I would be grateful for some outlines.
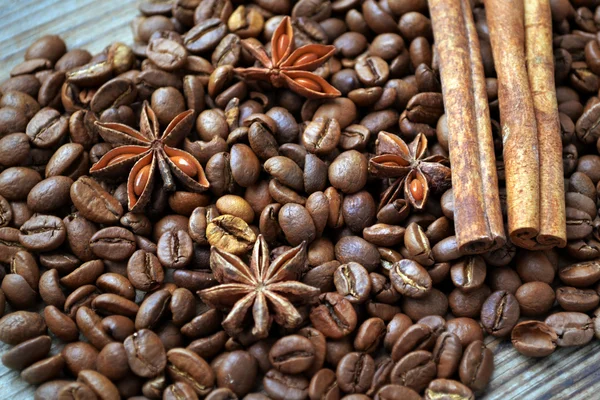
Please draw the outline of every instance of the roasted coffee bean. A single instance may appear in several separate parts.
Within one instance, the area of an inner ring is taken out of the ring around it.
[[[283,373],[295,374],[303,372],[311,366],[314,361],[314,354],[315,350],[311,342],[305,337],[297,335],[291,335],[282,338],[273,344],[269,353],[269,358],[272,366]]]
[[[320,370],[312,377],[308,391],[308,395],[310,399],[327,398],[336,399],[340,397],[340,390],[337,384],[336,375],[334,371],[325,368]]]
[[[568,311],[587,312],[597,308],[600,298],[595,290],[591,289],[582,289],[571,287],[561,287],[556,290],[556,300],[563,310]]]
[[[68,120],[66,117],[62,117],[57,110],[50,108],[43,108],[30,120],[25,131],[25,132],[35,146],[41,148],[50,148],[55,146],[68,133]]]
[[[66,342],[71,342],[77,340],[79,336],[79,331],[74,321],[68,316],[60,311],[56,306],[49,305],[44,308],[44,318],[49,330],[59,339]]]
[[[30,384],[37,385],[49,380],[56,379],[65,365],[65,360],[60,353],[37,362],[28,367],[21,372],[21,378],[26,382]]]
[[[193,244],[189,235],[184,231],[178,231],[176,232],[170,231],[164,233],[160,238],[157,244],[157,256],[162,265],[168,268],[183,268],[191,262],[193,253]]]
[[[446,323],[446,331],[455,334],[459,339],[464,349],[472,342],[476,340],[483,340],[483,336],[484,334],[483,330],[478,322],[471,318],[463,317],[448,320]]]
[[[481,321],[484,328],[488,334],[499,337],[507,335],[516,324],[520,315],[519,304],[516,298],[511,294],[504,291],[498,291],[491,294],[482,306],[481,315]]]
[[[136,329],[150,329],[158,325],[159,321],[168,310],[168,306],[171,300],[171,292],[165,289],[161,290],[158,290],[152,293],[147,297],[144,300],[141,304],[135,319],[135,325]]]
[[[66,237],[66,231],[63,223],[61,219],[57,217],[49,215],[35,215],[23,224],[20,229],[19,238],[19,242],[27,249],[41,252],[50,251],[55,249],[62,245]]]
[[[370,353],[374,352],[378,347],[386,332],[385,322],[379,318],[369,318],[362,323],[358,329],[354,342],[354,348],[359,351]]]
[[[429,315],[445,315],[448,307],[448,301],[445,295],[437,289],[433,288],[423,297],[415,298],[404,297],[402,300],[402,308],[405,314],[415,321]]]
[[[143,328],[125,339],[124,344],[129,366],[134,373],[139,376],[149,378],[154,377],[161,373],[165,368],[167,364],[167,358],[165,350],[158,336],[153,332]]]
[[[189,384],[199,396],[204,396],[212,390],[215,379],[214,373],[209,364],[203,359],[192,351],[180,348],[170,350],[167,354],[167,364],[166,368],[169,375],[174,381],[180,381]]]
[[[462,346],[458,337],[452,333],[444,332],[437,339],[433,352],[433,359],[436,364],[437,370],[437,377],[447,379],[454,375],[458,368],[462,357],[463,351]]]
[[[111,195],[107,192],[94,180],[86,176],[84,176],[75,181],[71,187],[70,191],[71,199],[73,203],[82,216],[91,221],[102,224],[114,224],[118,222],[123,213],[123,208],[119,202]]]
[[[559,312],[546,317],[545,324],[555,331],[558,336],[556,343],[557,345],[562,347],[583,345],[589,342],[593,336],[593,325],[590,317],[585,314],[578,312]]]
[[[348,393],[365,393],[370,387],[374,372],[375,366],[374,362],[371,356],[365,353],[353,352],[343,357],[337,366],[336,372],[337,382],[341,390]]]
[[[358,263],[351,262],[351,263],[340,265],[333,275],[334,283],[339,294],[352,303],[362,303],[367,300],[371,291],[371,282],[367,270]]]
[[[309,381],[301,375],[292,375],[284,374],[274,369],[270,369],[265,375],[262,382],[264,389],[270,397],[277,400],[294,399],[303,399],[307,397]]]
[[[407,354],[415,350],[431,350],[435,344],[436,336],[430,327],[426,325],[417,323],[406,329],[397,339],[391,351],[392,359],[397,362],[399,360]]]
[[[62,349],[61,354],[65,362],[67,369],[76,376],[83,370],[91,369],[95,369],[96,365],[96,359],[98,355],[98,350],[88,343],[82,342],[72,342],[74,343],[69,343]]]
[[[541,282],[528,282],[519,287],[515,294],[515,297],[519,304],[521,314],[525,316],[539,316],[548,312],[554,304],[555,296],[555,292],[547,283]]]
[[[119,261],[128,259],[134,252],[136,248],[135,238],[132,232],[126,229],[119,227],[109,227],[100,230],[93,235],[90,239],[90,247],[93,253],[98,257],[113,261]]]
[[[449,379],[435,379],[430,383],[425,391],[425,400],[430,400],[448,398],[458,398],[468,400],[474,400],[475,398],[472,391],[466,386],[457,381]]]
[[[401,260],[393,265],[390,271],[390,280],[395,289],[402,295],[413,298],[422,298],[428,294],[432,286],[432,282],[430,277],[426,270],[421,265],[414,261],[404,259],[406,260]]]
[[[436,376],[436,365],[433,360],[433,356],[430,352],[423,350],[417,350],[406,355],[397,362],[390,374],[390,380],[392,384],[396,384],[408,387],[420,393]]]
[[[493,357],[493,352],[485,346],[482,341],[474,341],[465,349],[459,371],[461,382],[470,388],[475,391],[481,391],[486,387],[491,377],[494,368]]]
[[[44,335],[26,341],[19,344],[6,352],[2,356],[2,363],[7,367],[13,369],[23,369],[46,356],[50,350],[51,340],[49,336]]]
[[[310,319],[314,326],[326,336],[333,339],[339,339],[349,334],[355,329],[357,322],[357,316],[352,304],[341,295],[337,293],[324,293],[319,298],[320,305],[314,308],[310,314]]]
[[[255,383],[257,367],[257,360],[247,351],[239,350],[235,350],[228,353],[224,353],[213,361],[212,365],[216,380],[216,385],[223,390],[227,390],[231,393],[231,397],[238,396],[245,396],[254,387]],[[211,394],[215,393],[214,389]]]
[[[557,346],[558,336],[554,329],[543,322],[539,321],[523,321],[516,325],[511,334],[511,340],[513,345],[516,350],[525,355],[531,357],[544,357],[553,353]]]

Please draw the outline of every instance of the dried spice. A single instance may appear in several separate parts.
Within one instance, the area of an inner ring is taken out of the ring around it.
[[[294,32],[289,18],[285,16],[273,34],[271,41],[271,58],[267,53],[265,49],[260,42],[253,38],[241,40],[243,47],[253,55],[263,67],[238,68],[234,71],[240,76],[247,79],[268,81],[276,88],[287,87],[299,94],[312,99],[339,97],[341,93],[321,77],[311,72],[328,60],[335,53],[335,47],[330,45],[309,44],[294,50]]]
[[[453,170],[453,190],[456,234],[459,247],[464,254],[480,253],[498,248],[506,242],[500,203],[491,125],[483,63],[472,11],[468,1],[460,0],[434,0],[429,3],[440,62],[440,70],[449,135],[450,158]]]
[[[369,160],[369,167],[371,174],[378,177],[403,179],[405,197],[415,209],[422,209],[427,201],[430,191],[440,193],[449,188],[451,181],[451,173],[446,157],[439,155],[427,155],[427,139],[423,134],[419,134],[409,145],[397,135],[381,131],[378,136],[376,144],[376,155]]]
[[[249,267],[239,257],[215,247],[211,248],[210,263],[214,276],[221,284],[199,292],[201,299],[207,304],[214,308],[230,310],[222,325],[231,336],[239,335],[243,330],[248,313],[251,309],[254,322],[252,333],[256,338],[265,338],[268,334],[272,320],[285,328],[296,328],[303,320],[295,305],[314,303],[319,295],[319,289],[297,281],[306,263],[306,242],[285,252],[270,263],[268,244],[260,234],[254,246]]]
[[[174,147],[188,135],[194,121],[194,112],[189,110],[179,114],[169,124],[161,135],[155,113],[145,101],[140,118],[140,131],[119,123],[106,123],[96,122],[100,136],[107,142],[116,147],[105,154],[90,170],[92,176],[103,178],[118,178],[129,170],[127,183],[128,205],[131,212],[140,212],[149,201],[156,175],[156,169],[160,173],[165,191],[175,191],[176,185],[173,175],[187,190],[194,192],[202,192],[210,187],[201,165],[196,158],[187,152]]]

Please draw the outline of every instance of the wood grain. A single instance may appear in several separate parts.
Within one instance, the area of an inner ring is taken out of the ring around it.
[[[0,0],[0,81],[7,77],[11,69],[22,60],[26,48],[36,39],[45,34],[60,34],[70,49],[81,47],[87,49],[94,54],[116,40],[130,45],[133,41],[129,25],[137,12],[137,2],[133,0]],[[582,348],[562,348],[546,359],[533,359],[522,356],[513,350],[509,340],[502,341],[489,337],[486,341],[495,354],[495,372],[486,393],[480,398],[501,400],[522,399],[568,399],[572,400],[600,398],[600,342],[596,339],[589,345]],[[35,388],[20,380],[18,373],[0,365],[0,399],[32,399]],[[59,352],[62,346],[55,342],[52,349],[52,354]],[[0,355],[10,347],[0,344]]]

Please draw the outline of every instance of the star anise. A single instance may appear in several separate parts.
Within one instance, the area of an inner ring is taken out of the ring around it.
[[[276,88],[287,87],[299,94],[311,99],[339,97],[341,93],[321,77],[311,72],[328,60],[335,53],[335,47],[330,45],[309,44],[294,50],[294,34],[290,19],[287,15],[282,20],[274,32],[271,39],[271,58],[259,41],[253,38],[245,39],[241,42],[244,48],[258,60],[262,67],[238,68],[234,71],[240,76],[248,79],[268,81]]]
[[[127,183],[128,205],[131,212],[140,212],[150,199],[157,169],[161,177],[165,190],[172,191],[176,188],[174,177],[188,190],[194,192],[203,192],[209,187],[203,168],[196,158],[187,152],[174,147],[188,135],[194,122],[194,113],[192,109],[179,114],[170,122],[161,135],[156,115],[147,102],[144,102],[141,114],[139,131],[121,123],[106,123],[96,122],[100,136],[115,147],[91,167],[90,172],[95,177],[116,179],[122,176],[129,171]]]
[[[283,327],[291,329],[297,327],[303,320],[295,305],[315,303],[320,293],[319,289],[297,281],[306,261],[306,242],[285,252],[270,262],[268,245],[261,234],[255,243],[250,261],[249,267],[238,257],[215,247],[211,248],[210,265],[215,278],[222,284],[198,292],[201,298],[207,304],[217,309],[230,310],[222,325],[231,336],[238,336],[244,329],[244,323],[251,308],[254,322],[252,333],[257,339],[267,337],[272,320]]]
[[[428,141],[424,134],[419,134],[409,145],[397,135],[381,131],[376,142],[376,155],[369,160],[369,169],[372,175],[379,177],[403,179],[405,197],[415,209],[422,209],[426,203],[430,190],[435,193],[439,193],[449,188],[451,184],[451,170],[447,165],[449,160],[445,157],[440,155],[426,156]]]

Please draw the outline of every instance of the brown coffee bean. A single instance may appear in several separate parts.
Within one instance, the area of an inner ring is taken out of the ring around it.
[[[255,234],[241,218],[229,215],[222,215],[211,220],[207,227],[206,234],[208,240],[211,245],[228,252],[235,254],[243,254],[251,248],[256,238]]]
[[[69,343],[62,349],[61,354],[65,362],[66,367],[73,375],[77,376],[82,370],[95,369],[96,365],[96,361],[98,354],[98,350],[88,343],[82,342],[72,342],[74,343]]]
[[[436,342],[436,336],[429,326],[422,324],[414,324],[405,330],[397,339],[391,351],[392,359],[396,362],[409,353],[416,350],[431,350]]]
[[[486,264],[482,257],[478,256],[471,256],[452,265],[450,272],[450,275],[455,286],[466,292],[472,291],[479,288],[484,282],[486,275]]]
[[[544,357],[553,353],[556,348],[558,337],[554,329],[543,322],[539,321],[523,321],[516,325],[511,334],[511,340],[514,348],[522,354],[531,357]]]
[[[459,318],[456,318],[446,321],[446,331],[455,334],[459,339],[464,349],[472,342],[476,340],[483,340],[483,330],[477,321],[471,318],[463,317]]]
[[[68,133],[68,120],[66,117],[62,117],[57,110],[50,108],[42,108],[29,122],[25,132],[29,137],[32,143],[39,148],[48,148],[53,147]]]
[[[6,200],[13,201],[17,201],[26,200],[29,191],[42,180],[38,172],[30,168],[22,167],[12,167],[6,169],[0,173],[0,193]]]
[[[472,391],[466,386],[457,381],[449,379],[435,379],[430,383],[425,391],[425,400],[430,400],[446,398],[458,398],[468,400],[474,400],[475,398]]]
[[[260,162],[256,155],[249,146],[239,143],[232,145],[230,153],[230,167],[233,178],[237,184],[243,187],[249,187],[253,185],[258,181],[260,173]]]
[[[171,232],[165,232],[160,238],[157,244],[157,256],[162,265],[167,268],[183,268],[191,262],[193,253],[193,244],[189,235],[185,231]]]
[[[141,304],[135,319],[135,325],[136,329],[150,329],[158,325],[159,321],[168,310],[168,306],[171,300],[171,292],[164,289],[162,290],[158,290],[152,293],[147,297],[144,300]]]
[[[395,289],[402,295],[413,298],[422,298],[428,294],[432,286],[432,282],[430,277],[426,270],[421,265],[414,261],[404,259],[406,260],[401,260],[393,265],[390,271],[390,280]]]
[[[474,341],[465,349],[459,371],[461,382],[470,388],[475,391],[482,391],[488,384],[494,369],[493,356],[493,352],[485,346],[482,341]]]
[[[417,350],[406,355],[396,363],[390,374],[390,380],[392,384],[396,384],[408,387],[418,392],[422,392],[426,386],[436,377],[436,365],[433,360],[433,356],[430,352],[423,350]]]
[[[476,318],[480,316],[482,307],[487,298],[490,296],[491,292],[490,288],[483,284],[479,289],[466,293],[457,288],[452,291],[448,296],[448,300],[450,308],[454,316],[459,317],[465,317]]]
[[[100,260],[94,260],[92,261],[86,262],[69,274],[60,279],[60,283],[70,289],[75,289],[85,285],[94,284],[104,271],[104,263]]]
[[[308,396],[312,399],[325,398],[338,399],[340,396],[340,391],[337,384],[335,372],[325,368],[320,370],[312,377],[308,390]]]
[[[165,350],[158,336],[153,332],[143,328],[125,339],[124,344],[129,366],[134,373],[139,376],[149,378],[154,377],[161,373],[165,368],[167,363],[167,359]]]
[[[60,353],[37,362],[22,371],[20,376],[26,383],[37,385],[57,377],[65,366],[65,360]]]
[[[22,276],[17,274],[9,274],[2,280],[1,288],[9,304],[15,309],[27,309],[32,307],[35,305],[37,294]]]
[[[433,287],[425,296],[417,299],[407,297],[403,298],[402,304],[402,308],[405,314],[415,321],[427,315],[445,315],[448,307],[448,301],[445,295]]]
[[[278,214],[278,220],[282,230],[287,240],[292,246],[296,246],[300,244],[304,241],[308,243],[312,242],[316,236],[316,229],[312,217],[306,208],[299,204],[289,203],[282,206]]]
[[[134,252],[136,248],[135,238],[132,232],[126,229],[119,227],[109,227],[100,230],[93,235],[90,239],[90,247],[93,253],[98,257],[113,261],[119,261],[128,259]]]
[[[554,303],[555,297],[554,291],[547,283],[541,282],[528,282],[519,287],[515,294],[515,297],[519,303],[521,314],[527,316],[539,316],[548,312]]]
[[[275,369],[270,369],[265,375],[262,382],[263,386],[269,397],[277,400],[294,399],[303,399],[307,397],[309,381],[301,375],[289,375],[281,373]]]
[[[50,350],[51,340],[49,336],[44,335],[26,341],[19,344],[6,352],[2,355],[2,363],[7,367],[13,369],[23,369],[46,356]]]
[[[20,229],[19,238],[20,243],[27,249],[43,252],[53,250],[59,247],[64,241],[66,237],[66,231],[63,223],[61,219],[57,217],[49,215],[35,215],[23,224]]]
[[[320,305],[313,308],[310,314],[310,318],[313,325],[327,337],[335,339],[339,339],[349,334],[355,329],[357,322],[357,316],[350,302],[341,295],[337,293],[324,293],[319,298]]]
[[[91,389],[93,393],[101,399],[106,400],[117,400],[121,398],[118,388],[104,375],[93,370],[82,370],[78,375],[78,381],[84,384]]]
[[[365,156],[355,150],[349,150],[339,155],[331,164],[329,168],[329,180],[334,187],[345,193],[355,193],[364,187],[367,177],[367,161]]]
[[[283,373],[296,374],[306,371],[314,362],[314,354],[315,350],[311,342],[305,337],[297,335],[292,335],[281,338],[273,344],[269,353],[269,358],[272,366]]]
[[[50,332],[59,339],[66,342],[71,342],[77,340],[79,336],[79,331],[74,321],[70,317],[63,313],[56,307],[52,305],[47,305],[44,310],[44,318]]]
[[[123,213],[123,208],[117,200],[107,192],[95,181],[89,177],[83,176],[73,183],[70,190],[71,200],[82,216],[91,221],[102,224],[113,224],[118,222]]]
[[[127,276],[133,287],[139,290],[146,291],[150,291],[157,288],[164,281],[164,271],[158,259],[154,254],[142,250],[138,250],[132,254],[127,264]]]
[[[458,337],[452,333],[444,332],[437,339],[433,352],[433,358],[437,368],[437,378],[448,378],[454,375],[458,369],[462,356],[463,351],[462,346]]]
[[[337,366],[336,372],[337,382],[341,390],[348,393],[365,393],[370,387],[374,372],[375,366],[374,362],[371,356],[365,353],[353,352],[343,357]]]
[[[491,294],[482,306],[481,315],[481,321],[484,328],[488,334],[499,337],[507,335],[516,324],[520,315],[519,304],[516,298],[511,294],[504,291],[498,291]]]
[[[594,289],[582,289],[571,287],[561,287],[556,290],[556,299],[558,303],[565,311],[587,312],[596,308],[600,302],[600,297]]]
[[[333,275],[334,283],[339,294],[352,303],[362,303],[367,300],[371,291],[371,283],[368,272],[364,267],[357,263],[351,262],[351,263],[340,265]]]
[[[167,354],[167,371],[172,380],[184,382],[192,386],[198,395],[203,396],[212,390],[215,379],[214,373],[209,364],[203,359],[192,351],[184,349],[172,349]]]

